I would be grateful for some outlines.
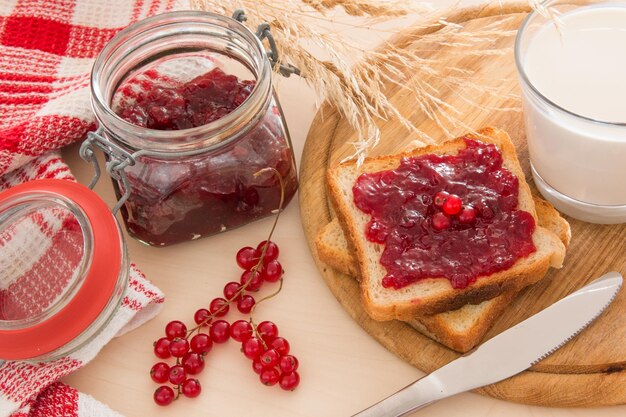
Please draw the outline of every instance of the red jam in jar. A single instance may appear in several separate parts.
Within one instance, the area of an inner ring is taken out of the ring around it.
[[[231,18],[206,12],[186,11],[167,13],[149,18],[126,29],[112,39],[96,60],[92,74],[92,104],[97,117],[103,142],[108,142],[109,166],[126,153],[133,156],[132,163],[124,164],[123,172],[112,176],[118,198],[129,195],[120,209],[129,235],[153,246],[164,246],[216,234],[276,213],[281,199],[280,180],[267,167],[279,173],[284,183],[284,205],[288,204],[298,188],[295,161],[285,120],[272,86],[272,70],[263,44],[247,28]]]
[[[478,277],[492,274],[510,268],[518,259],[526,257],[536,250],[532,240],[535,222],[531,214],[517,209],[519,184],[517,177],[504,167],[502,155],[495,145],[465,138],[466,148],[453,155],[427,155],[403,158],[397,169],[361,174],[353,188],[354,202],[359,209],[372,216],[365,230],[367,240],[385,245],[380,261],[387,271],[382,283],[385,287],[398,289],[425,278],[446,277],[454,288],[461,289],[475,282]],[[462,203],[462,209],[444,205],[438,200],[442,194],[458,196]]]
[[[220,119],[230,113],[242,104],[250,94],[255,84],[254,80],[241,80],[234,75],[226,74],[221,68],[217,67],[188,81],[184,82],[161,75],[156,71],[149,71],[142,76],[126,82],[121,93],[124,98],[116,108],[116,113],[125,120],[135,125],[160,130],[181,130],[201,126]],[[134,89],[139,85],[144,91]]]

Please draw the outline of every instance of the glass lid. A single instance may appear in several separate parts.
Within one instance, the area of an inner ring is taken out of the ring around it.
[[[83,284],[91,259],[92,233],[84,215],[61,198],[49,195],[33,195],[21,202],[16,201],[10,208],[0,213],[0,301],[0,329],[10,330],[27,328],[46,320],[66,306]]]
[[[92,191],[80,184],[65,180],[38,180],[16,186],[0,194],[0,359],[6,360],[38,358],[75,344],[77,338],[98,320],[113,296],[123,265],[123,245],[117,222],[105,203]]]

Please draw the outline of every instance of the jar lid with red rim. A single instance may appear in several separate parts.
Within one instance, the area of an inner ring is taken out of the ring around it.
[[[0,193],[0,360],[28,360],[62,356],[79,347],[78,340],[94,333],[94,325],[103,326],[102,314],[110,314],[110,305],[118,306],[121,299],[120,277],[125,276],[125,248],[118,223],[104,201],[92,190],[71,180],[35,180],[16,186]]]

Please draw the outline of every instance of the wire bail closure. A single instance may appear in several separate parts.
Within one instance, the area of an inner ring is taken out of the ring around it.
[[[107,160],[105,168],[109,175],[116,180],[121,181],[124,193],[118,201],[111,211],[115,215],[130,196],[131,192],[130,183],[124,169],[135,164],[136,158],[146,153],[142,150],[132,153],[132,154],[102,136],[103,129],[99,128],[94,132],[89,132],[87,138],[82,144],[79,152],[82,159],[92,164],[95,172],[93,177],[88,187],[93,190],[101,175],[101,171],[100,166],[93,148],[98,148],[107,155]]]
[[[299,76],[301,73],[300,69],[291,64],[284,64],[279,62],[279,55],[276,43],[271,31],[271,27],[269,23],[265,22],[259,25],[255,33],[257,37],[262,42],[267,39],[270,49],[266,54],[270,63],[272,68],[275,68],[276,64],[279,64],[279,70],[280,74],[287,78],[294,74]],[[232,16],[233,19],[241,23],[247,22],[247,17],[244,10],[240,9],[236,9]]]

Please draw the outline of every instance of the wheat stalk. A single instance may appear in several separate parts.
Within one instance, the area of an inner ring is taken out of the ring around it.
[[[239,8],[245,10],[248,20],[246,24],[253,27],[263,22],[269,23],[278,47],[281,62],[294,65],[300,69],[301,75],[318,94],[336,107],[357,133],[358,140],[353,143],[355,150],[354,155],[360,164],[368,151],[379,143],[381,135],[376,121],[396,118],[423,143],[433,142],[433,138],[413,124],[390,100],[385,93],[387,85],[395,85],[413,95],[417,107],[449,135],[451,127],[461,126],[469,130],[458,110],[441,99],[441,85],[447,89],[501,96],[501,92],[473,80],[469,72],[461,68],[444,68],[427,54],[429,45],[434,49],[443,45],[454,47],[459,56],[485,56],[507,53],[505,49],[495,46],[495,40],[516,35],[514,31],[503,29],[506,18],[478,30],[464,32],[461,25],[446,18],[452,9],[436,12],[427,3],[411,0],[190,0],[193,8],[229,15]],[[381,32],[388,37],[389,33],[375,25],[406,15],[418,15],[424,23],[413,26],[411,31],[402,33],[402,42],[397,45],[388,40],[382,49],[364,50],[357,40],[344,35],[344,29],[358,28]],[[535,0],[528,1],[542,13],[551,13],[542,4]],[[463,99],[475,107],[482,107],[467,95]],[[420,48],[407,48],[414,42],[420,42]],[[437,80],[439,90],[428,80]]]

